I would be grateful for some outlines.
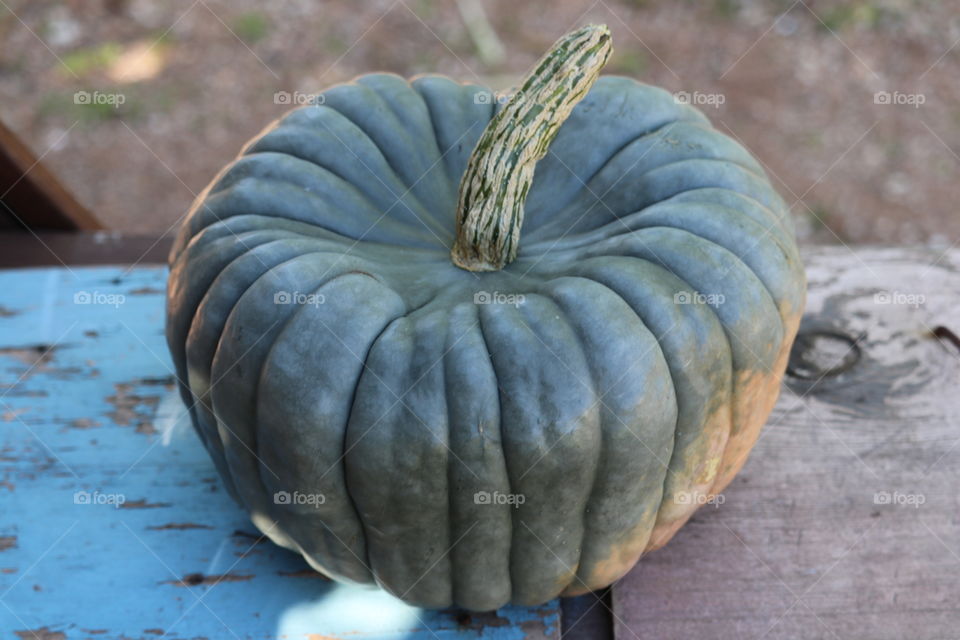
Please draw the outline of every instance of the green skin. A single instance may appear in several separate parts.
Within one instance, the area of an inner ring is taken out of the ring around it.
[[[527,605],[606,586],[626,572],[645,551],[662,545],[696,508],[696,499],[722,489],[742,464],[772,406],[804,303],[805,283],[788,212],[756,161],[691,106],[677,104],[669,93],[622,77],[603,76],[571,113],[538,166],[525,208],[519,255],[501,271],[470,273],[451,264],[459,184],[471,152],[498,106],[474,102],[480,88],[433,76],[408,81],[393,75],[367,75],[324,92],[324,105],[295,109],[251,142],[198,199],[172,250],[168,300],[168,340],[195,426],[231,493],[273,541],[302,553],[313,567],[338,580],[378,584],[413,605],[491,610],[510,602]],[[324,504],[274,504],[277,491],[324,494]],[[276,292],[323,294],[323,304],[274,304]],[[477,491],[523,495],[521,505],[475,503]],[[524,295],[522,304],[474,304],[477,292]],[[722,294],[723,304],[675,304],[676,293]]]

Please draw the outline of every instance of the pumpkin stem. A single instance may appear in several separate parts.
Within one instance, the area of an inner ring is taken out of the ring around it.
[[[533,179],[536,164],[545,154],[560,127],[597,79],[612,50],[610,33],[606,25],[589,25],[561,37],[536,65],[510,100],[489,122],[470,158],[459,187],[456,239],[450,255],[454,264],[469,271],[497,271],[516,258],[524,213],[523,205]]]

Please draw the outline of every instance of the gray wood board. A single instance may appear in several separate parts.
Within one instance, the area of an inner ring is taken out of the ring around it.
[[[704,506],[667,547],[646,557],[612,589],[615,633],[620,640],[686,638],[854,638],[887,639],[960,638],[960,386],[960,251],[830,247],[805,250],[809,287],[807,312],[778,403],[745,468],[714,505]]]

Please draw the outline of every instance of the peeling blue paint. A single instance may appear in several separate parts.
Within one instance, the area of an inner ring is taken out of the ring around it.
[[[189,425],[173,385],[172,369],[163,336],[165,268],[92,267],[0,271],[0,307],[18,311],[0,318],[0,637],[40,628],[73,638],[192,638],[354,637],[416,640],[560,638],[559,602],[531,608],[509,607],[488,615],[413,609],[379,590],[337,585],[302,572],[307,568],[299,556],[257,539],[254,528],[223,491],[213,467]]]

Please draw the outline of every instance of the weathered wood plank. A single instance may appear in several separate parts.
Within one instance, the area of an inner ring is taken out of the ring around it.
[[[960,345],[950,335],[960,334],[960,249],[947,252],[893,249],[850,249],[839,247],[806,251],[810,289],[807,318],[801,331],[807,338],[805,354],[796,349],[780,400],[745,469],[714,506],[705,506],[666,548],[647,557],[614,588],[615,635],[621,640],[687,638],[851,638],[888,639],[960,638],[960,391]],[[846,370],[823,376],[831,367]]]
[[[51,232],[39,231],[28,233],[17,231],[0,231],[0,269],[48,266],[105,265],[166,264],[172,242],[172,237],[130,236],[114,231],[76,232]]]
[[[122,268],[116,267],[0,271],[0,637],[57,639],[98,638],[411,638],[425,640],[559,638],[559,602],[533,608],[506,608],[491,614],[422,611],[405,605],[379,591],[334,585],[310,571],[299,557],[258,538],[246,518],[221,489],[216,473],[182,413],[163,336],[163,295],[167,270],[157,267]]]

